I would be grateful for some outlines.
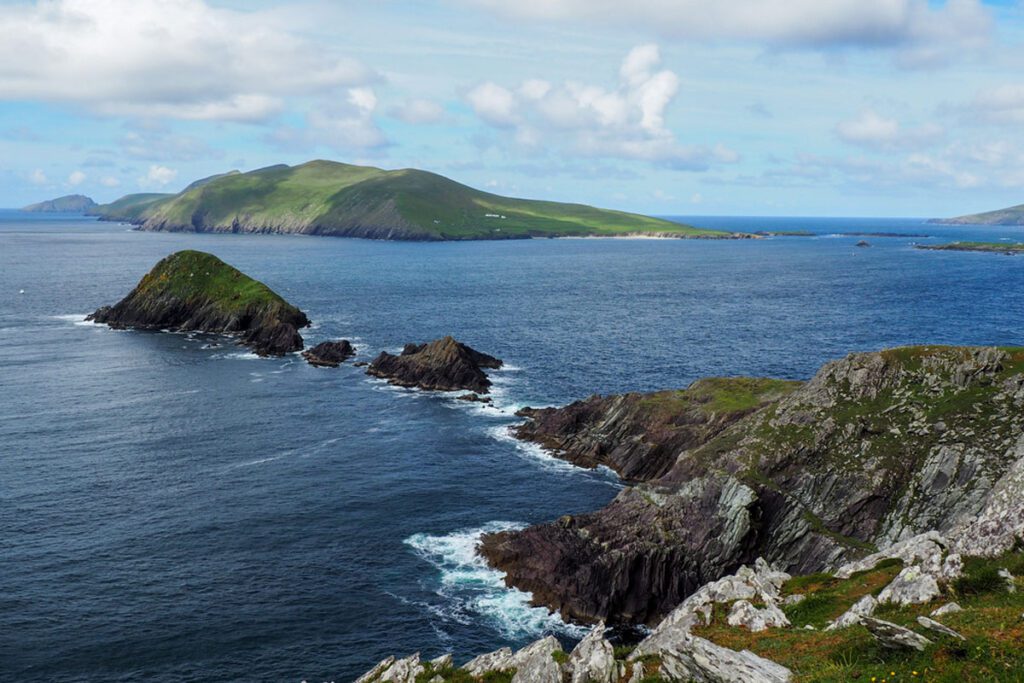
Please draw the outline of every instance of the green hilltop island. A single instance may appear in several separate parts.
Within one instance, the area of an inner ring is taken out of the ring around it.
[[[90,211],[102,220],[130,222],[147,231],[174,231],[244,233],[285,233],[421,241],[534,238],[538,237],[639,236],[706,239],[751,238],[756,236],[698,228],[652,217],[582,205],[505,197],[480,191],[431,172],[413,169],[390,170],[318,160],[295,166],[278,165],[243,173],[235,171],[197,181],[178,194],[132,194]]]
[[[237,336],[241,344],[251,347],[260,356],[280,355],[302,350],[304,342],[297,329],[310,325],[306,315],[261,282],[253,279],[211,254],[192,250],[178,251],[161,260],[124,299],[112,306],[103,306],[90,315],[86,319],[118,329],[190,331]]]
[[[507,582],[570,621],[595,626],[568,652],[554,636],[482,654],[398,653],[373,665],[356,683],[656,683],[779,683],[1024,681],[1024,348],[918,346],[855,354],[826,364],[807,382],[741,377],[702,379],[681,390],[595,396],[561,407],[522,410],[511,434],[583,467],[608,466],[622,477],[624,488],[605,508],[482,537],[478,552]]]
[[[998,210],[943,219],[931,219],[929,223],[952,225],[992,225],[1015,226],[1024,226],[1024,204]]]

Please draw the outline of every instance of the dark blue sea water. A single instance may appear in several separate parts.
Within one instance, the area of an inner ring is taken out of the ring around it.
[[[573,630],[511,590],[473,557],[473,545],[481,529],[536,522],[601,507],[618,486],[607,473],[581,471],[511,442],[504,433],[516,406],[563,403],[593,393],[680,387],[701,376],[747,374],[806,379],[824,361],[852,352],[909,343],[1024,344],[1024,257],[915,251],[912,241],[1024,239],[1021,228],[946,228],[911,220],[704,218],[695,223],[741,230],[812,230],[822,236],[754,241],[564,240],[420,244],[303,237],[148,234],[83,219],[0,213],[0,680],[121,681],[345,681],[390,653],[469,654],[526,641],[549,629],[571,638]],[[158,259],[183,247],[210,251],[275,288],[315,320],[306,342],[342,337],[354,340],[363,358],[449,333],[510,363],[497,377],[497,409],[467,405],[445,397],[389,388],[352,367],[316,370],[295,357],[263,361],[212,337],[115,331],[82,323],[84,313],[120,299]],[[934,239],[870,238],[870,249],[854,248],[858,238],[829,236],[844,231],[926,232]]]

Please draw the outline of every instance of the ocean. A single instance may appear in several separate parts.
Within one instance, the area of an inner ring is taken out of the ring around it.
[[[697,225],[735,230],[807,230],[816,236],[731,241],[572,239],[449,243],[402,243],[314,237],[144,233],[90,219],[0,211],[0,679],[80,681],[350,681],[388,654],[467,657],[505,645],[519,646],[548,631],[570,641],[582,633],[505,584],[473,554],[478,534],[600,508],[621,486],[608,471],[584,471],[507,437],[520,406],[558,405],[596,393],[679,388],[704,375],[754,375],[808,379],[823,362],[851,353],[911,343],[1024,345],[1024,257],[914,250],[913,242],[1024,240],[1024,229],[926,225],[921,219],[687,217]],[[308,345],[343,337],[356,344],[360,360],[448,334],[507,363],[496,373],[493,408],[387,385],[351,365],[314,369],[297,356],[262,360],[218,336],[115,331],[84,322],[85,313],[120,300],[161,257],[185,247],[209,251],[268,285],[309,314],[315,326],[302,332]],[[851,232],[902,232],[930,237],[863,238]]]

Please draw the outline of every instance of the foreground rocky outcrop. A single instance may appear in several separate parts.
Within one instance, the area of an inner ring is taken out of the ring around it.
[[[1020,620],[1024,595],[1016,590],[1019,580],[1006,566],[1024,571],[1024,552],[1007,553],[993,560],[955,554],[952,541],[934,531],[887,546],[875,554],[840,566],[836,571],[793,577],[760,558],[730,574],[700,587],[637,642],[598,624],[567,654],[554,637],[543,637],[516,651],[508,647],[476,656],[457,667],[451,653],[427,662],[417,654],[401,659],[388,657],[357,680],[361,683],[391,682],[414,683],[653,683],[657,682],[782,683],[786,681],[901,680],[1017,680],[1024,674],[1024,650],[1019,645],[1024,629]],[[916,595],[915,600],[889,603],[882,619],[863,609],[855,620],[846,618],[864,604],[878,605],[885,595]],[[931,577],[939,587],[934,596],[905,591],[908,575]],[[999,571],[1008,574],[1010,583],[990,579]],[[965,606],[948,601],[956,595]]]
[[[355,349],[348,340],[339,340],[337,341],[325,341],[303,352],[302,356],[312,365],[322,367],[337,367],[342,363],[355,355]]]
[[[390,384],[405,387],[415,387],[427,390],[449,391],[464,390],[480,394],[489,394],[491,383],[483,369],[499,369],[503,364],[501,360],[475,350],[447,335],[446,337],[424,344],[407,344],[399,356],[384,352],[373,360],[367,370],[367,374],[388,380]]]
[[[693,402],[684,400],[668,416],[650,417],[658,402],[642,408],[642,398],[593,399],[558,411],[532,412],[533,423],[519,432],[565,453],[580,453],[647,482],[624,489],[605,509],[523,529],[485,536],[480,551],[494,567],[506,572],[506,583],[532,593],[535,602],[560,611],[565,618],[584,622],[655,623],[703,585],[761,557],[793,574],[805,574],[840,565],[926,531],[939,530],[956,552],[989,555],[1011,548],[1024,534],[1024,351],[998,348],[912,347],[854,355],[825,365],[813,379],[738,418],[694,420]],[[908,591],[934,592],[926,577],[931,571],[905,577]],[[651,437],[649,425],[670,425],[669,438]]]
[[[104,306],[86,318],[119,329],[194,331],[234,335],[260,355],[278,355],[303,349],[303,339],[297,330],[310,324],[306,315],[263,284],[249,277],[211,254],[187,250],[177,252],[161,260],[124,299],[112,306]]]

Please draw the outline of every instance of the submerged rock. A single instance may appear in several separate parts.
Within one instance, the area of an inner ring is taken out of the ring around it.
[[[400,355],[393,355],[383,351],[370,365],[367,374],[385,379],[393,385],[443,391],[465,390],[480,394],[488,394],[491,383],[482,368],[499,369],[503,364],[501,360],[479,352],[449,336],[426,344],[407,344]]]
[[[325,367],[337,367],[346,360],[355,355],[355,350],[348,340],[340,340],[323,342],[303,352],[303,356],[311,365]]]
[[[242,344],[249,346],[259,355],[279,355],[303,349],[303,339],[297,330],[310,324],[306,315],[263,284],[247,276],[210,253],[187,250],[174,253],[160,261],[127,296],[115,305],[102,307],[86,318],[119,329],[194,331],[238,335]]]

